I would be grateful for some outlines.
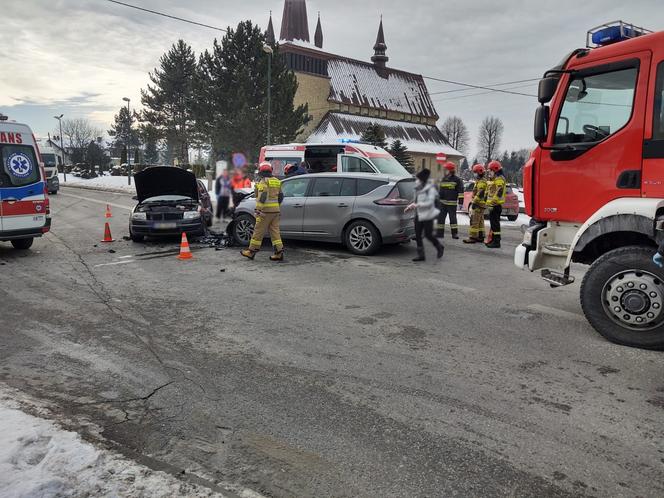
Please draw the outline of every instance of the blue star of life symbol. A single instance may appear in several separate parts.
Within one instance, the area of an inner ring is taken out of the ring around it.
[[[31,174],[32,170],[32,166],[31,162],[27,156],[21,153],[16,153],[11,155],[8,159],[8,165],[10,172],[15,176],[21,178],[25,178]]]

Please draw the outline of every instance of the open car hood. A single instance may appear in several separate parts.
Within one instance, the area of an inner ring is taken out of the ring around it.
[[[134,178],[138,201],[142,202],[149,198],[164,195],[178,195],[188,197],[198,201],[199,200],[197,180],[194,174],[177,167],[170,167],[151,167],[135,174]]]

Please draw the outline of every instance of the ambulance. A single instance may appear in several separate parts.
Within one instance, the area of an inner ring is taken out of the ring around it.
[[[11,121],[0,113],[0,242],[9,241],[16,249],[25,250],[30,248],[35,237],[40,237],[50,230],[51,220],[45,172],[34,135],[28,126]]]

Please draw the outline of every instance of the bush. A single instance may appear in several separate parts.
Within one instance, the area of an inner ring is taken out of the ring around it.
[[[204,165],[199,164],[195,164],[192,166],[192,170],[196,178],[205,178],[206,176],[206,169]]]

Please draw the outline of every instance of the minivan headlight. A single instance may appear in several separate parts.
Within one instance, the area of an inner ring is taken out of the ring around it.
[[[197,211],[185,211],[183,215],[183,219],[187,219],[189,220],[193,219],[197,219],[201,216],[199,212]]]
[[[147,220],[147,214],[144,212],[136,212],[132,214],[132,219],[135,220]]]

